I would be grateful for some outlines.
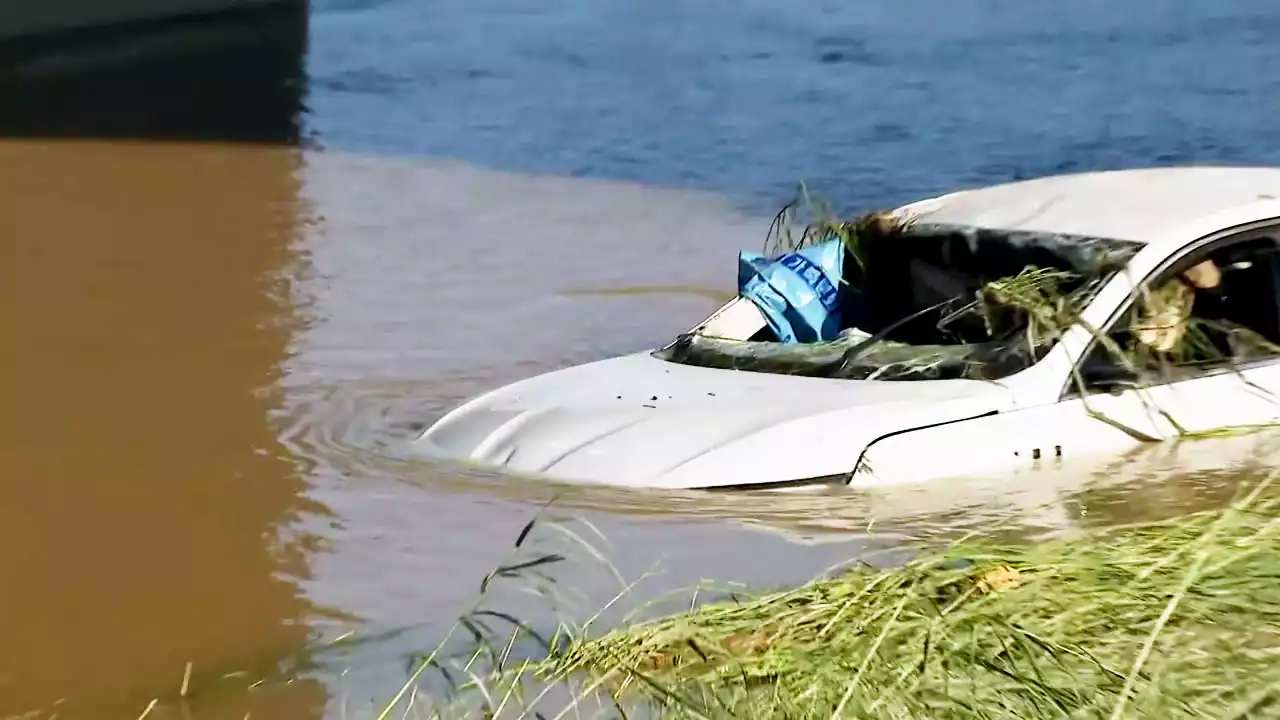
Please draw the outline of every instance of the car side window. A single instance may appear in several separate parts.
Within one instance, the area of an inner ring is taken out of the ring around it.
[[[1118,319],[1096,337],[1069,383],[1066,395],[1109,392],[1128,387],[1150,386],[1223,372],[1254,361],[1280,357],[1280,243],[1272,236],[1255,236],[1222,244],[1188,256],[1139,286]]]

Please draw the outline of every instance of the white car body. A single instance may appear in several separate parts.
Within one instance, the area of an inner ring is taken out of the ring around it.
[[[823,481],[872,486],[1033,467],[1065,458],[1122,452],[1139,444],[1236,427],[1280,423],[1280,357],[1151,387],[1082,395],[1072,392],[1074,370],[1096,335],[1089,328],[1106,328],[1128,305],[1135,287],[1191,253],[1272,231],[1280,239],[1280,168],[1182,167],[1062,175],[958,192],[904,206],[895,212],[928,221],[1001,229],[1088,235],[1143,243],[1126,268],[1104,284],[1079,319],[1038,363],[999,380],[847,380],[716,369],[669,362],[644,352],[547,373],[489,392],[456,408],[425,431],[416,444],[429,455],[555,480],[659,488],[713,488],[764,486]],[[737,297],[694,329],[743,340],[765,325],[752,303]]]

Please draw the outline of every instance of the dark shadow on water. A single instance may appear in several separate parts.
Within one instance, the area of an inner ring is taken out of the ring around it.
[[[180,140],[286,144],[298,143],[306,93],[304,68],[309,26],[309,2],[298,0],[260,9],[224,12],[216,15],[79,30],[0,43],[0,137]]]

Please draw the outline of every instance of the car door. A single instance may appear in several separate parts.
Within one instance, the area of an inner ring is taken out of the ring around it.
[[[1131,431],[1142,439],[1165,439],[1200,436],[1239,429],[1280,423],[1280,360],[1269,359],[1203,374],[1189,375],[1160,384],[1145,386],[1087,386],[1086,393],[1064,398],[1064,405],[1077,404],[1093,419]]]
[[[945,462],[951,476],[1040,467],[1073,458],[1122,452],[1147,442],[1208,435],[1253,426],[1280,425],[1280,247],[1274,227],[1217,240],[1172,260],[1145,283],[1154,288],[1207,259],[1223,264],[1221,319],[1259,336],[1262,346],[1252,346],[1247,357],[1231,356],[1199,358],[1193,363],[1166,362],[1157,373],[1129,373],[1111,350],[1127,342],[1134,300],[1124,304],[1085,349],[1071,374],[1066,372],[1057,401],[888,436],[875,441],[862,456],[868,471],[853,478],[854,485],[887,484],[925,479],[926,469],[920,462],[921,448],[928,448],[931,468]]]
[[[1107,340],[1095,339],[1063,393],[1062,402],[1087,405],[1091,415],[1161,439],[1219,433],[1230,429],[1280,423],[1280,248],[1271,227],[1227,238],[1178,258],[1144,284],[1150,293],[1133,297],[1104,332]],[[1191,289],[1193,299],[1181,344],[1192,349],[1163,352],[1142,346],[1131,323],[1142,299],[1173,283],[1184,283],[1189,268],[1205,267],[1208,262],[1219,275],[1213,287]],[[1121,347],[1134,350],[1127,360],[1116,352]]]

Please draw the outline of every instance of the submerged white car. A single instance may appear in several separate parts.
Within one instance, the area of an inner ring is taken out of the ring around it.
[[[1139,444],[1280,424],[1280,168],[1179,167],[1061,175],[953,193],[895,209],[882,233],[862,238],[856,248],[865,272],[855,289],[867,312],[835,342],[779,343],[756,305],[739,296],[666,347],[548,373],[489,392],[456,408],[424,432],[415,445],[432,456],[563,481],[660,488],[739,488],[834,483],[869,486],[1032,467],[1080,456],[1122,452]]]

